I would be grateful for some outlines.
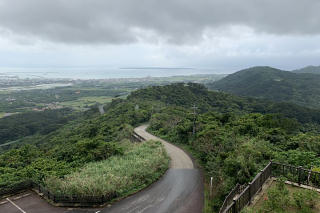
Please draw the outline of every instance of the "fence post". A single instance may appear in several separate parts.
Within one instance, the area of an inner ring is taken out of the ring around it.
[[[210,180],[210,199],[212,199],[212,195],[213,181],[213,177],[211,177]]]
[[[236,213],[238,213],[238,210],[236,204],[236,199],[233,199],[233,211],[231,212]]]
[[[257,191],[261,191],[262,189],[262,187],[264,183],[264,170],[260,170],[260,174],[259,181],[260,179],[259,183],[260,187],[259,185],[259,190]]]
[[[252,197],[251,192],[251,182],[249,182],[248,187],[249,185],[248,191],[249,189],[249,206],[251,203],[251,195]]]
[[[299,166],[298,169],[298,184],[301,185],[301,180],[302,182],[301,177],[302,166]]]

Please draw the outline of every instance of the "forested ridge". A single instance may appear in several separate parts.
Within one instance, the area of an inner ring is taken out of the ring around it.
[[[151,87],[133,92],[128,98],[128,100],[140,99],[141,101],[145,100],[152,101],[160,101],[160,102],[168,105],[181,106],[187,108],[191,108],[195,103],[200,112],[215,111],[223,113],[227,112],[240,113],[276,113],[281,114],[286,117],[295,119],[304,124],[308,123],[314,125],[320,124],[320,110],[307,108],[295,104],[284,102],[276,103],[265,99],[261,99],[246,97],[242,97],[221,92],[209,91],[204,85],[191,83],[187,84],[178,83],[167,86],[161,86]]]
[[[49,133],[61,127],[69,121],[74,119],[78,113],[73,113],[69,108],[63,108],[65,109],[51,110],[46,110],[42,112],[29,112],[18,114],[13,115],[0,119],[0,145],[9,141],[11,141],[27,136],[37,134],[44,135]]]
[[[248,96],[267,99],[278,102],[288,102],[297,104],[303,106],[314,108],[320,108],[320,75],[300,72],[298,73],[280,70],[270,67],[254,67],[231,74],[219,81],[208,84],[208,87],[212,89],[219,90],[242,96]]]
[[[320,66],[309,66],[299,69],[294,70],[291,72],[300,73],[307,73],[320,74]]]

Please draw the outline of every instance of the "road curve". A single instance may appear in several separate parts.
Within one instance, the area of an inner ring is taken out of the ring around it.
[[[194,167],[193,163],[191,159],[184,151],[177,147],[153,135],[147,132],[146,133],[146,128],[149,126],[145,124],[138,127],[134,129],[135,133],[139,135],[146,140],[150,140],[161,141],[163,144],[168,154],[171,159],[170,166],[170,168],[179,169],[193,169]]]
[[[203,183],[201,173],[198,169],[195,168],[191,159],[183,150],[147,132],[146,131],[147,125],[138,126],[134,131],[146,140],[154,140],[161,141],[164,145],[167,152],[171,159],[170,168],[161,179],[146,189],[123,200],[116,203],[115,204],[100,211],[102,213],[201,213],[202,211],[204,199],[203,196]]]

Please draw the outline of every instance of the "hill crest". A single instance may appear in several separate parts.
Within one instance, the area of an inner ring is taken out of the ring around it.
[[[218,90],[242,96],[248,96],[267,99],[278,102],[289,102],[304,106],[315,108],[320,108],[320,75],[318,75],[307,73],[296,73],[282,70],[270,67],[253,67],[251,68],[245,69],[232,74],[216,82],[213,82],[207,86],[211,89]]]

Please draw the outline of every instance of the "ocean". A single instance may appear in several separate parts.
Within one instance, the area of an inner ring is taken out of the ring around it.
[[[185,68],[167,68],[157,67],[159,68],[152,67],[150,68],[146,67],[141,68],[25,68],[21,69],[17,68],[0,68],[0,78],[21,78],[19,79],[32,78],[61,79],[61,78],[72,79],[101,79],[124,78],[131,78],[154,77],[164,77],[184,75],[205,74],[223,74],[217,70],[211,69]]]

